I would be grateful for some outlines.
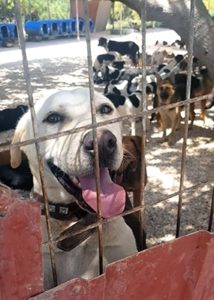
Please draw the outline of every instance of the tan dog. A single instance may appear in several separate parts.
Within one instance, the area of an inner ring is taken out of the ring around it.
[[[168,141],[169,145],[173,145],[175,142],[175,132],[178,127],[179,127],[181,118],[180,115],[181,107],[179,107],[168,109],[164,109],[163,106],[170,104],[172,104],[180,101],[183,100],[181,96],[178,92],[170,82],[170,81],[165,80],[160,84],[158,84],[157,89],[157,93],[158,105],[159,109],[158,111],[160,115],[160,120],[161,126],[163,131],[162,142],[167,141]],[[166,136],[167,123],[170,122],[170,126],[171,130],[170,135]]]

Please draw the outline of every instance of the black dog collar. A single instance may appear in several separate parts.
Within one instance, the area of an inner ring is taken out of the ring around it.
[[[85,216],[86,212],[82,209],[74,202],[75,203],[65,204],[55,203],[49,202],[48,204],[48,208],[50,217],[55,219],[62,220],[71,220],[76,218],[78,220]],[[41,211],[42,215],[45,215],[45,206],[44,199],[39,195],[35,193],[33,193],[31,197],[36,199],[40,204]]]
[[[75,203],[73,204],[65,205],[53,203],[49,203],[48,208],[50,217],[53,218],[60,220],[70,220],[74,218],[80,219],[84,214],[85,216],[85,212],[78,207]],[[40,203],[41,211],[44,216],[45,213],[45,205],[44,203]]]

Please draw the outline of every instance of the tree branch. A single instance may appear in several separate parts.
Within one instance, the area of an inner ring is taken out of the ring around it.
[[[180,35],[182,40],[188,45],[189,36],[189,32],[188,30],[189,26],[190,6],[190,0],[173,0],[175,1],[167,0],[148,0],[147,3],[147,20],[154,20],[162,23],[163,26],[174,30]],[[206,65],[212,78],[214,78],[214,55],[213,51],[214,47],[214,22],[210,16],[205,6],[201,0],[196,0],[195,11],[194,45],[193,51],[195,56],[200,60],[202,64]],[[133,9],[141,16],[141,0],[118,0]]]

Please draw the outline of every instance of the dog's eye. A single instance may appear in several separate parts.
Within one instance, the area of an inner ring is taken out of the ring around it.
[[[100,113],[103,114],[109,114],[113,111],[112,107],[106,104],[105,104],[101,106],[100,109]]]
[[[55,124],[63,121],[64,120],[64,116],[60,114],[55,112],[56,113],[51,113],[51,114],[47,116],[46,120],[45,118],[43,122],[46,122],[51,124]]]

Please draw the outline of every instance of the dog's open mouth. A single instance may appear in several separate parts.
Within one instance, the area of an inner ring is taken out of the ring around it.
[[[52,173],[68,193],[72,194],[77,200],[78,205],[91,213],[93,212],[97,212],[97,203],[96,180],[95,175],[91,174],[84,176],[76,178],[71,178],[50,160],[47,163],[47,164]],[[109,218],[117,215],[123,212],[125,207],[125,198],[126,200],[125,190],[120,186],[113,182],[110,176],[108,168],[102,168],[100,171],[100,213],[103,218]]]

